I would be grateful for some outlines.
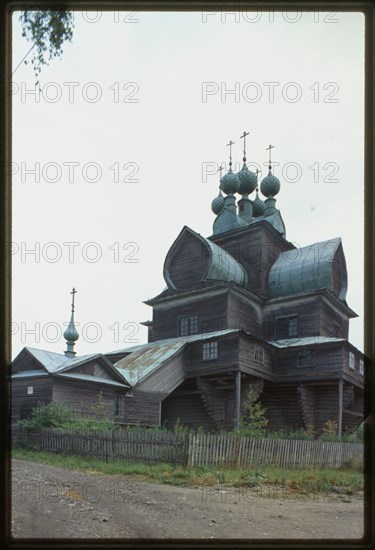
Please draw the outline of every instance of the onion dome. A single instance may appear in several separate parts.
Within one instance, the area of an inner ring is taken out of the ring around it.
[[[258,187],[256,190],[256,197],[253,202],[253,215],[254,217],[258,217],[263,215],[265,211],[265,206],[264,201],[259,198],[258,191]]]
[[[280,183],[279,179],[272,174],[271,170],[271,166],[269,166],[269,172],[267,176],[262,180],[260,187],[260,189],[263,195],[267,197],[274,197],[279,192],[280,188]]]
[[[238,192],[242,195],[247,195],[252,193],[255,189],[257,185],[257,178],[256,174],[248,169],[246,163],[244,162],[243,166],[237,174],[239,181],[239,187]]]
[[[221,178],[220,183],[220,188],[224,193],[229,194],[233,194],[237,192],[239,188],[240,182],[238,178],[237,174],[233,173],[231,166],[231,162],[230,165],[228,172]]]
[[[74,342],[78,340],[79,339],[79,335],[75,327],[74,322],[74,317],[73,312],[68,326],[63,335],[66,341],[69,342]]]
[[[73,358],[76,354],[74,348],[75,342],[79,339],[79,335],[75,327],[74,322],[74,308],[75,310],[74,301],[74,297],[77,292],[75,288],[73,288],[71,293],[72,295],[71,316],[69,324],[63,335],[66,341],[67,347],[64,353],[66,357]]]
[[[211,208],[214,214],[218,215],[222,210],[224,206],[225,200],[220,189],[218,196],[214,198],[211,204]]]

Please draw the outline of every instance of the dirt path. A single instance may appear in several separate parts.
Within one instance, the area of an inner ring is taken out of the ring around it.
[[[129,476],[112,476],[88,472],[74,471],[27,461],[12,460],[12,534],[15,539],[54,538],[93,538],[153,539],[158,538],[183,539],[325,539],[360,539],[363,535],[363,500],[355,497],[316,495],[308,500],[298,496],[292,498],[273,491],[261,496],[249,490],[218,487],[214,488],[185,488],[135,481]]]

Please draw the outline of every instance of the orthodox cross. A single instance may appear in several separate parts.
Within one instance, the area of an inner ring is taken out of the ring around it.
[[[220,172],[220,178],[221,180],[221,175],[223,168],[222,164],[218,169],[216,173],[219,172]]]
[[[229,156],[230,160],[229,165],[233,164],[232,163],[232,155],[231,157],[232,146],[235,142],[230,141],[230,142],[226,145],[230,147],[230,154]]]
[[[249,132],[244,131],[243,135],[239,137],[241,138],[240,139],[244,138],[244,148],[243,152],[244,154],[243,161],[246,162],[246,136],[249,135]]]
[[[271,169],[271,149],[275,147],[276,146],[271,145],[270,144],[268,148],[265,149],[269,151],[269,169]]]
[[[74,313],[74,301],[75,295],[77,292],[75,288],[73,287],[71,294],[72,294],[72,308],[71,312]]]

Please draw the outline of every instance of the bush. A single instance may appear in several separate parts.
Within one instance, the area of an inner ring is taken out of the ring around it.
[[[244,412],[241,417],[238,428],[232,432],[236,435],[253,437],[257,438],[262,438],[266,436],[266,428],[268,421],[266,414],[267,410],[260,402],[256,402],[256,395],[251,385],[247,393],[247,397],[243,404],[243,408]]]
[[[328,420],[324,423],[323,428],[323,432],[320,438],[323,441],[332,442],[337,441],[341,441],[341,439],[337,434],[337,422],[334,420]]]
[[[35,430],[39,430],[44,427],[65,427],[70,421],[70,412],[69,408],[56,402],[51,402],[47,404],[39,401],[31,414],[31,418],[18,421],[18,426],[22,429],[29,431]]]

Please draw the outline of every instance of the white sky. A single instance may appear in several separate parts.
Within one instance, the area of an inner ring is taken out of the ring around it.
[[[281,164],[274,170],[282,185],[276,203],[286,224],[287,238],[300,247],[341,235],[346,256],[349,282],[348,303],[361,317],[351,321],[350,342],[363,350],[363,288],[364,16],[359,13],[314,14],[296,14],[268,13],[229,15],[193,13],[139,13],[126,17],[125,13],[76,12],[73,40],[64,46],[63,56],[42,69],[40,100],[25,91],[36,89],[32,66],[22,64],[14,74],[13,99],[13,326],[13,357],[26,345],[63,353],[66,347],[62,334],[70,315],[71,287],[76,286],[76,319],[80,336],[75,348],[79,355],[118,349],[147,341],[147,330],[138,323],[152,317],[151,308],[141,302],[158,294],[166,286],[161,272],[166,253],[184,224],[205,236],[212,235],[211,199],[217,194],[218,176],[204,174],[228,159],[227,141],[234,140],[233,158],[239,169],[242,156],[241,134],[247,129],[247,164],[267,162],[267,144],[274,144],[273,160]],[[31,45],[21,37],[21,26],[15,13],[13,61],[15,68]],[[40,177],[27,172],[39,164]],[[270,96],[271,82],[275,83],[273,102]],[[201,96],[204,89],[211,90],[211,95]],[[36,254],[25,254],[25,250],[36,249]],[[237,87],[238,95],[227,93]]]

